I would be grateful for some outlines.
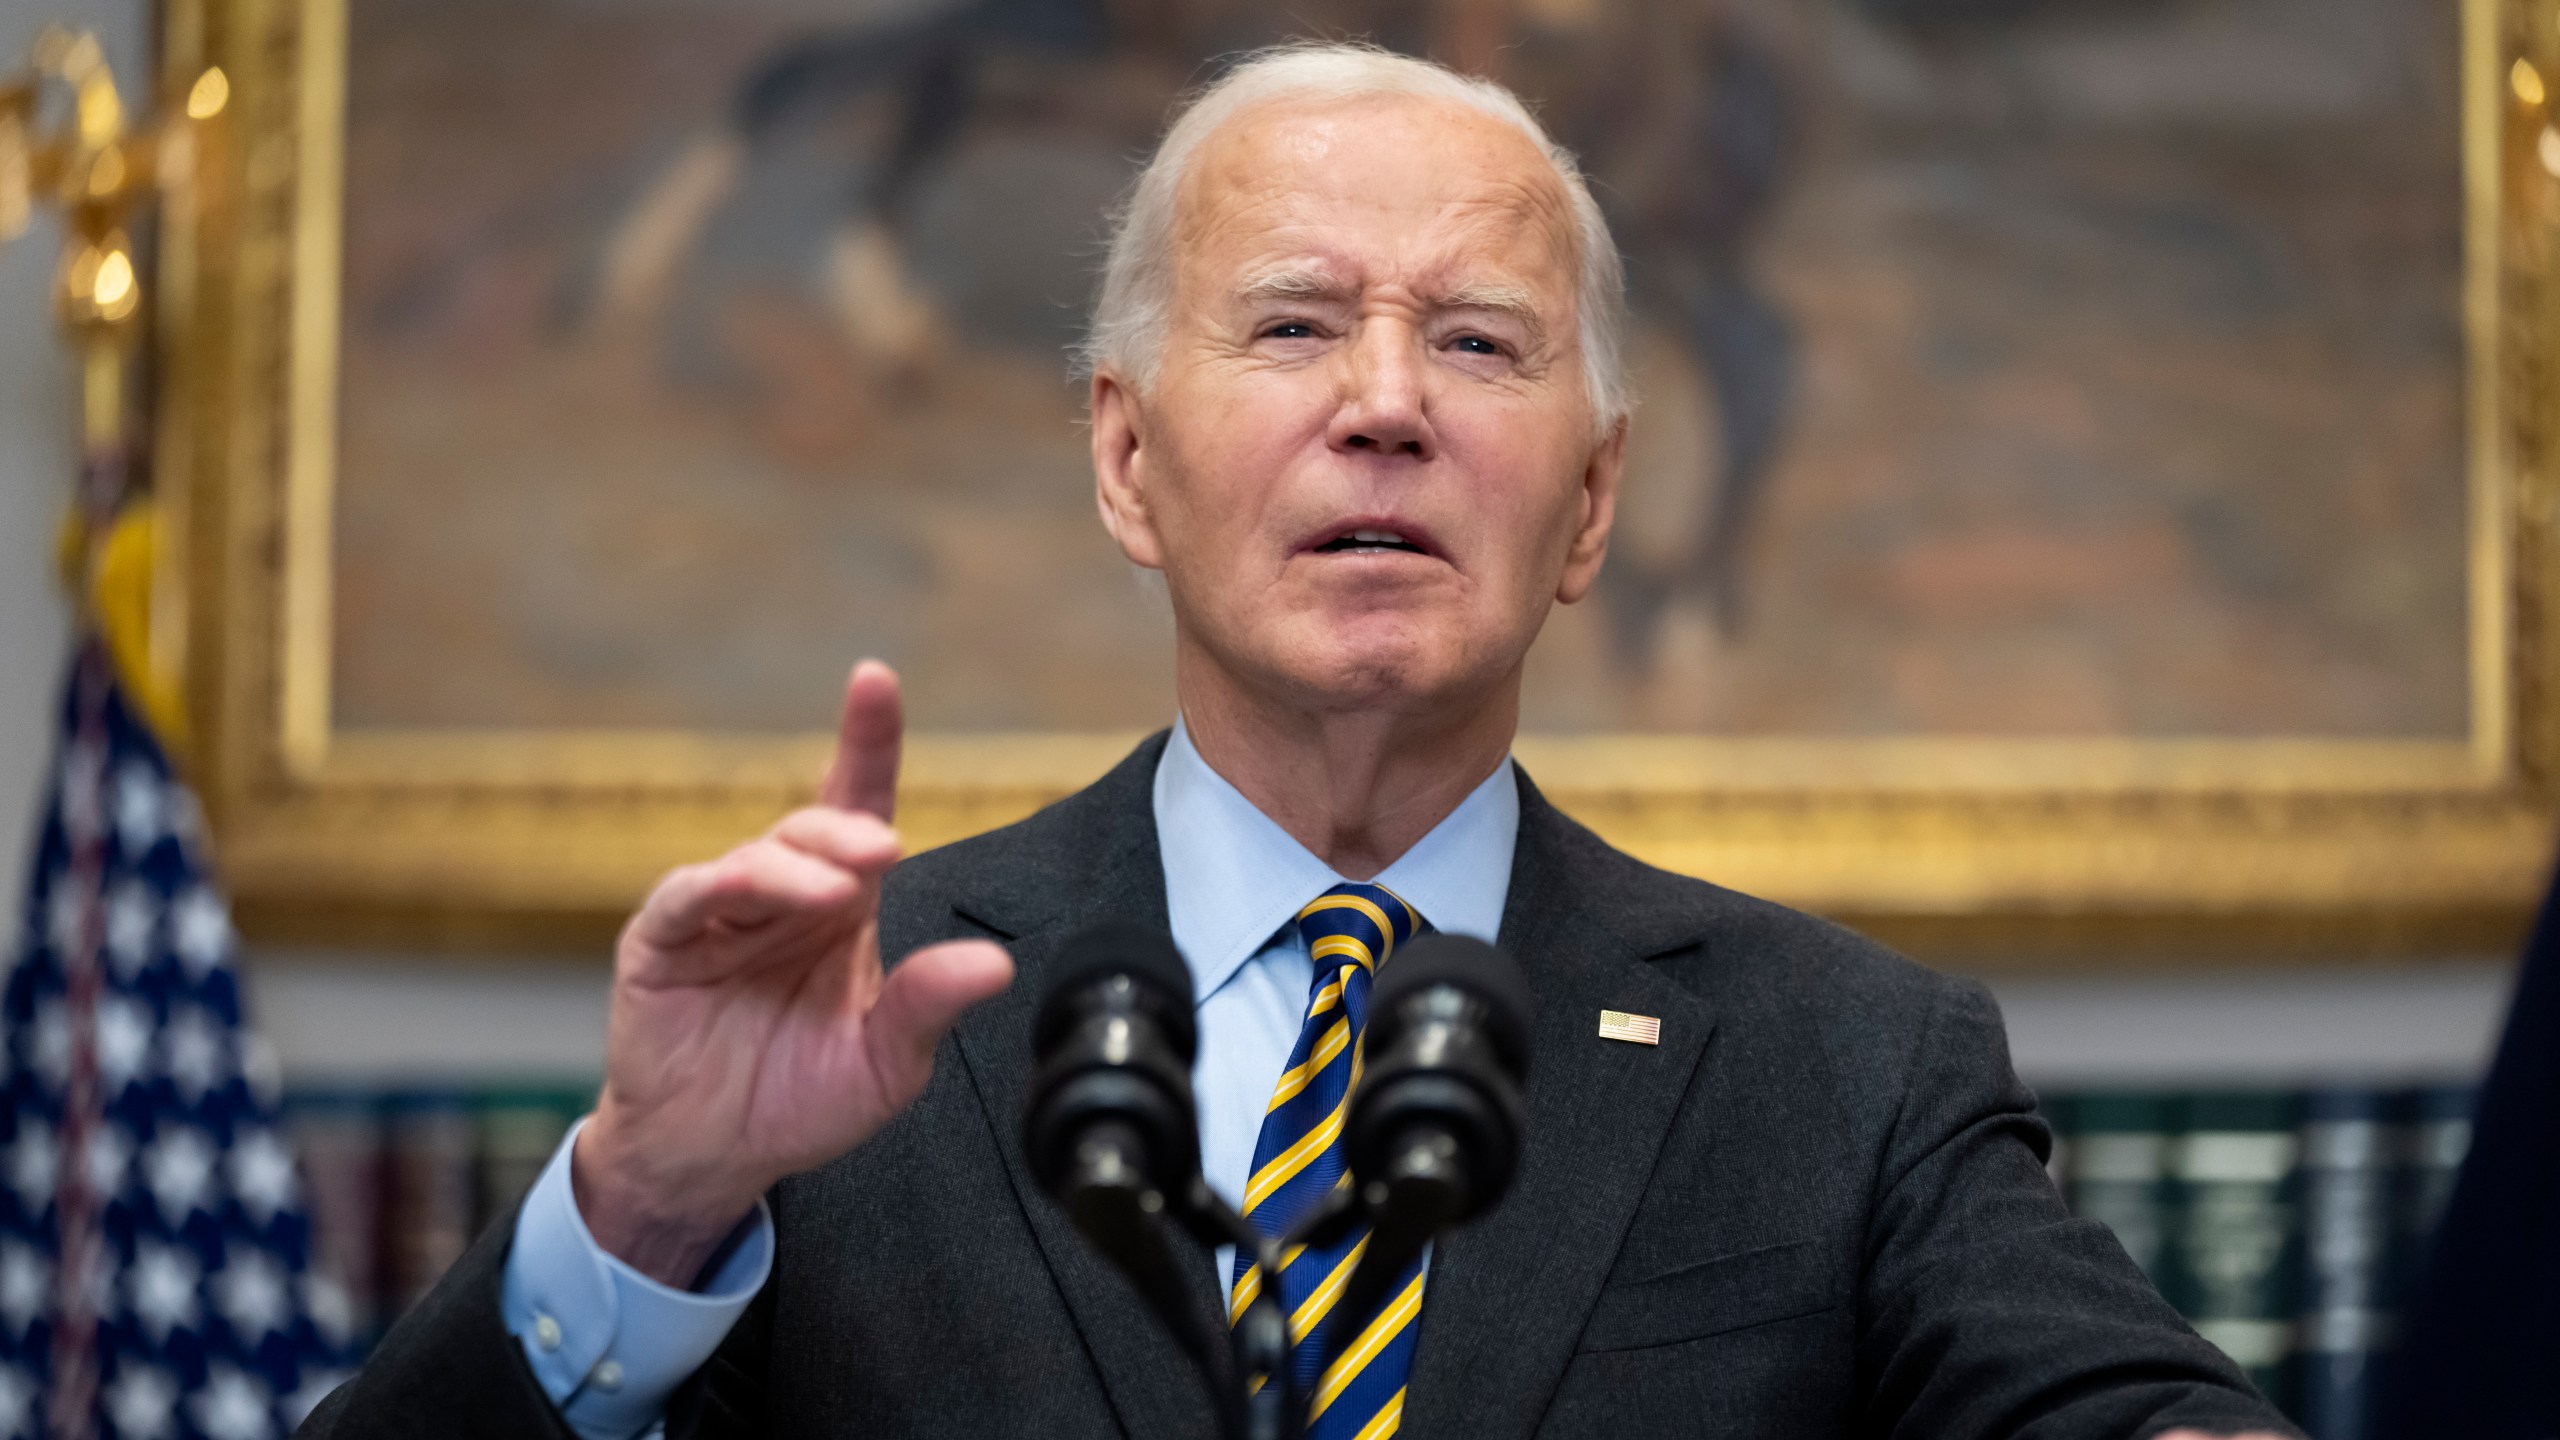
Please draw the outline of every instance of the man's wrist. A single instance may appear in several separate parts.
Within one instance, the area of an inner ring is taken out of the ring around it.
[[[643,1274],[675,1289],[689,1289],[753,1210],[759,1188],[732,1195],[732,1184],[698,1184],[652,1163],[644,1148],[628,1145],[608,1102],[581,1130],[571,1154],[572,1193],[582,1223],[601,1249]]]

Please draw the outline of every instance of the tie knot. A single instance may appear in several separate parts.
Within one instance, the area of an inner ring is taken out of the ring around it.
[[[1321,974],[1328,958],[1350,961],[1371,972],[1390,957],[1396,947],[1427,927],[1411,905],[1383,886],[1358,882],[1345,882],[1332,887],[1301,909],[1296,920]]]

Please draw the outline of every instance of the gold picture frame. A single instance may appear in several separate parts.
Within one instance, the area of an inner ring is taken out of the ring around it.
[[[1929,957],[1977,965],[2476,952],[2509,945],[2545,883],[2560,804],[2554,477],[2560,296],[2551,283],[2560,147],[2536,74],[2560,75],[2560,11],[2524,0],[2461,0],[2471,732],[2467,740],[1521,739],[1516,753],[1550,796],[1614,843],[1651,862],[1834,916]],[[331,530],[347,0],[174,0],[163,9],[161,62],[171,76],[222,66],[234,98],[207,141],[200,194],[163,221],[156,476],[180,523],[191,759],[244,927],[255,937],[594,947],[663,868],[722,850],[810,793],[827,741],[692,732],[339,732],[330,717]],[[899,818],[914,845],[932,846],[1023,815],[1101,773],[1136,735],[912,736]]]

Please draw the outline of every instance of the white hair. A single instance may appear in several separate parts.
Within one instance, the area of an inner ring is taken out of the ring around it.
[[[1122,205],[1112,231],[1099,298],[1079,356],[1087,369],[1107,367],[1143,388],[1154,380],[1170,316],[1174,275],[1173,240],[1177,197],[1194,159],[1208,137],[1246,110],[1275,101],[1397,95],[1452,101],[1511,125],[1532,141],[1551,165],[1565,192],[1574,223],[1578,270],[1576,303],[1585,388],[1598,428],[1605,431],[1627,415],[1632,403],[1623,369],[1626,311],[1622,260],[1574,157],[1551,139],[1517,96],[1498,83],[1457,73],[1431,62],[1360,44],[1301,42],[1255,51],[1201,91],[1183,107]]]

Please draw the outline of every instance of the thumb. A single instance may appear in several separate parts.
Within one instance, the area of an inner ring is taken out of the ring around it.
[[[865,1025],[865,1042],[876,1077],[891,1105],[902,1107],[920,1093],[930,1075],[935,1047],[968,1007],[1003,991],[1015,973],[1009,953],[991,941],[962,939],[914,951],[888,972]]]

